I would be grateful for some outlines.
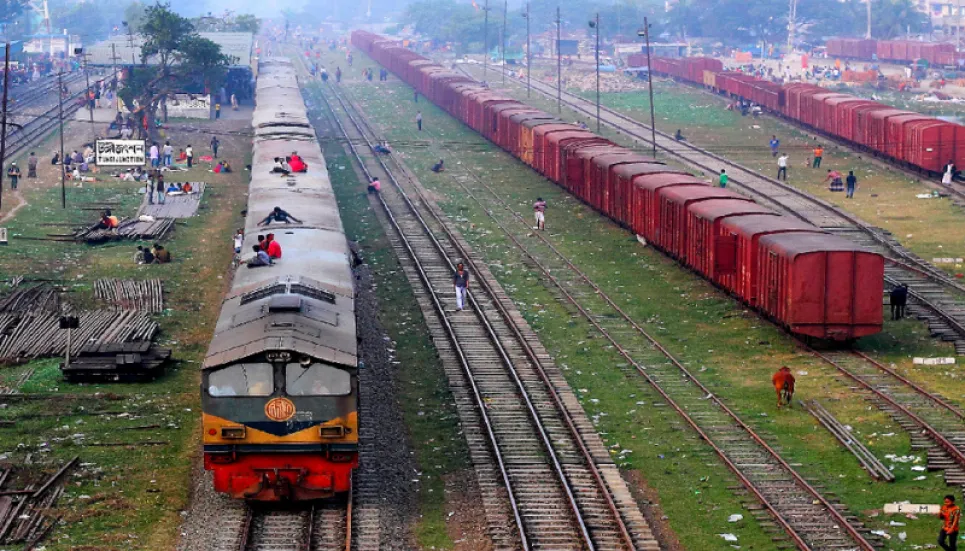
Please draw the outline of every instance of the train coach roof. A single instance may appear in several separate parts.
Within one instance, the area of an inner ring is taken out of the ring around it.
[[[664,163],[645,159],[627,164],[622,164],[614,167],[613,171],[619,178],[632,178],[640,175],[662,173],[671,173],[683,175],[690,175],[680,170],[668,166]]]
[[[821,229],[794,218],[783,216],[753,215],[725,219],[722,223],[728,229],[746,236],[787,232],[803,232],[826,233]]]
[[[777,213],[755,203],[744,200],[725,198],[697,202],[688,208],[693,214],[703,219],[714,220],[725,217],[745,214],[764,215],[771,215],[774,217],[778,217]]]
[[[664,187],[671,186],[689,185],[710,186],[707,182],[687,173],[667,172],[655,174],[642,174],[634,178],[633,182],[635,186],[653,191]]]
[[[792,258],[804,254],[826,252],[850,252],[874,254],[864,249],[853,242],[831,234],[819,234],[797,232],[793,233],[778,233],[765,236],[760,239],[760,246],[783,256]]]
[[[681,203],[690,201],[723,198],[743,201],[748,202],[753,202],[749,198],[742,196],[734,192],[719,188],[705,185],[701,187],[697,186],[675,186],[661,191],[661,196],[670,201]]]
[[[273,350],[291,351],[335,364],[357,367],[357,349],[354,298],[328,294],[315,282],[308,278],[294,278],[282,276],[249,288],[226,299],[202,368],[213,369],[243,360],[254,355]]]

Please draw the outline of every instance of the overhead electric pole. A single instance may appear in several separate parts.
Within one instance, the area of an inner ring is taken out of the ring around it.
[[[865,39],[872,39],[872,4],[871,6],[872,0],[866,0],[867,14],[867,21],[866,34]]]
[[[526,2],[526,12],[525,16],[526,20],[526,56],[527,78],[527,98],[529,98],[531,93],[531,82],[530,78],[531,70],[531,57],[532,57],[530,49],[530,3]]]
[[[501,45],[500,45],[502,65],[501,70],[502,80],[502,84],[505,85],[506,67],[506,43],[507,41],[506,32],[508,5],[508,0],[504,0],[504,8],[501,35]]]
[[[647,16],[644,19],[644,29],[638,32],[638,36],[642,34],[645,38],[646,42],[647,62],[647,72],[649,93],[651,122],[652,146],[652,154],[655,159],[657,152],[656,146],[655,125],[655,111],[652,78],[652,72],[651,51],[649,37],[649,32],[650,28]]]
[[[10,42],[5,42],[4,67],[3,88],[2,99],[2,115],[0,115],[0,145],[0,178],[2,178],[6,151],[6,136],[7,122],[8,100],[9,74],[10,49],[11,45]],[[0,206],[2,206],[2,183],[0,183]]]
[[[60,154],[61,166],[60,164],[61,178],[62,208],[66,208],[66,188],[65,179],[66,175],[64,169],[64,127],[63,104],[64,97],[63,90],[63,71],[58,72],[58,95],[59,99],[58,103],[59,115],[58,114],[59,122]]]
[[[489,44],[488,39],[489,38],[488,33],[489,5],[489,0],[486,0],[484,8],[484,58],[483,62],[484,66],[483,75],[483,82],[487,81],[488,77],[487,73],[488,69]]]
[[[557,10],[556,25],[557,23],[557,41],[556,45],[557,61],[557,93],[558,113],[561,113],[561,86],[562,82],[561,61],[562,54],[561,53],[561,21],[560,8],[558,5]]]
[[[595,16],[595,20],[589,22],[589,26],[596,29],[596,36],[595,53],[594,57],[595,61],[596,79],[596,106],[597,132],[600,132],[601,128],[600,105],[600,35],[599,12],[597,12]]]
[[[798,0],[789,0],[788,34],[788,43],[787,41],[788,55],[793,49],[793,44],[795,36],[796,26],[796,12]]]

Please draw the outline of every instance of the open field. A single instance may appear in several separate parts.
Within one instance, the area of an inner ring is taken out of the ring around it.
[[[150,384],[70,385],[61,381],[57,359],[0,368],[0,384],[15,380],[23,370],[37,369],[16,398],[1,398],[0,420],[14,420],[13,426],[0,426],[0,462],[22,463],[28,456],[35,462],[60,464],[78,454],[82,467],[72,472],[56,513],[64,515],[64,523],[45,542],[47,550],[85,549],[94,550],[162,549],[172,548],[189,493],[192,464],[198,458],[199,368],[217,317],[232,255],[231,234],[241,223],[249,176],[243,168],[250,160],[249,138],[224,132],[247,129],[247,120],[223,121],[172,127],[167,134],[175,146],[195,140],[197,155],[205,155],[212,131],[221,135],[222,153],[239,170],[229,175],[214,175],[206,162],[167,181],[204,181],[209,183],[197,217],[177,221],[175,232],[163,243],[173,254],[172,264],[137,266],[133,260],[136,242],[115,242],[99,246],[44,240],[45,235],[69,233],[71,227],[94,223],[105,205],[121,216],[133,216],[142,197],[134,193],[137,185],[99,174],[97,182],[66,188],[67,209],[62,209],[59,177],[42,154],[40,178],[20,184],[28,204],[6,223],[11,233],[10,245],[0,251],[0,279],[7,280],[15,276],[48,280],[65,288],[69,302],[80,305],[91,303],[93,282],[99,278],[162,278],[165,292],[165,311],[157,317],[161,325],[160,345],[172,348],[174,360],[165,376]],[[68,151],[82,144],[68,142]]]
[[[645,481],[654,491],[677,536],[686,548],[726,548],[716,533],[737,533],[742,548],[771,549],[770,538],[748,513],[736,526],[726,519],[742,507],[729,488],[736,482],[708,452],[655,396],[587,326],[564,307],[480,207],[460,190],[451,178],[478,172],[517,210],[528,215],[530,202],[538,195],[549,201],[548,238],[651,330],[750,424],[765,433],[800,470],[832,493],[871,526],[891,532],[895,550],[931,541],[935,527],[933,519],[888,519],[876,513],[884,502],[903,500],[934,502],[946,491],[938,475],[922,475],[908,463],[894,462],[898,482],[888,485],[872,482],[849,454],[803,411],[775,412],[769,378],[778,365],[787,364],[798,374],[802,399],[819,398],[879,455],[910,456],[908,437],[889,418],[853,396],[853,391],[824,366],[799,351],[793,342],[713,288],[637,242],[440,111],[421,102],[426,130],[420,135],[415,132],[411,90],[394,80],[387,84],[359,82],[355,73],[370,62],[359,54],[355,67],[343,82],[409,164],[489,265],[559,362],[630,478]],[[911,368],[910,355],[947,355],[948,349],[931,342],[920,323],[888,323],[884,335],[862,342],[878,357],[903,369]],[[958,379],[942,381],[942,387],[960,404],[964,389]],[[447,159],[448,172],[437,176],[427,169],[438,157]],[[927,374],[911,369],[911,376],[929,385]],[[697,526],[692,522],[694,510],[706,512]],[[904,527],[888,527],[889,520],[907,523]],[[908,542],[901,544],[896,535],[904,531]]]

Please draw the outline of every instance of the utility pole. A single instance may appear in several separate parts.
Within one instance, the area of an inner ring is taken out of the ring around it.
[[[502,84],[505,85],[506,67],[506,30],[508,6],[508,0],[504,0],[504,7],[501,37],[501,47],[500,45],[501,52],[502,68],[501,72],[502,78]]]
[[[3,88],[2,101],[2,115],[0,115],[0,145],[0,178],[2,178],[6,151],[6,138],[8,103],[9,72],[10,50],[11,45],[9,41],[5,43],[4,66]],[[0,183],[0,206],[2,206],[2,183]]]
[[[526,2],[526,12],[524,17],[526,18],[526,56],[527,78],[527,98],[530,98],[531,88],[530,74],[531,72],[531,57],[530,44],[530,2]]]
[[[787,46],[789,55],[792,50],[794,37],[796,27],[796,12],[798,0],[789,0],[788,36],[788,41]]]
[[[125,28],[126,26],[128,33],[128,37],[129,47],[131,51],[131,58],[132,66],[136,64],[134,50],[134,42],[133,33],[132,29],[130,25],[127,21],[123,21],[122,23]]]
[[[644,19],[644,29],[638,32],[638,36],[642,34],[645,38],[646,42],[646,46],[648,70],[647,70],[649,94],[651,123],[652,145],[652,155],[656,160],[657,149],[655,131],[655,116],[654,99],[652,79],[652,72],[651,51],[649,37],[649,32],[650,28],[647,16]]]
[[[484,8],[484,58],[483,62],[484,66],[483,75],[483,82],[487,82],[488,58],[489,55],[488,40],[489,0],[486,0]]]
[[[600,132],[601,128],[600,105],[600,35],[599,12],[597,12],[594,20],[589,22],[589,26],[596,29],[595,57],[594,55],[596,67],[596,104],[597,132]]]
[[[561,62],[561,21],[560,8],[558,5],[557,10],[556,25],[557,23],[557,41],[556,45],[557,57],[557,93],[558,113],[561,113],[561,85],[562,81]]]
[[[955,20],[956,28],[956,52],[961,49],[961,38],[962,16],[962,5],[961,0],[957,0],[957,11]],[[956,66],[958,63],[956,58],[956,60]],[[870,32],[870,25],[869,30]]]
[[[866,0],[867,14],[867,23],[866,34],[865,39],[871,39],[872,37],[871,27],[872,23],[872,8],[871,4],[872,0]]]
[[[84,69],[86,85],[85,99],[89,112],[90,128],[90,132],[94,133],[94,121],[93,112],[94,106],[91,102],[90,95],[92,91],[90,84],[89,73],[89,54],[83,52],[81,48],[80,54],[84,64]]]
[[[66,209],[66,190],[64,166],[64,127],[63,104],[63,71],[58,72],[58,92],[59,100],[58,104],[59,112],[60,155],[61,163],[61,184],[62,208]]]

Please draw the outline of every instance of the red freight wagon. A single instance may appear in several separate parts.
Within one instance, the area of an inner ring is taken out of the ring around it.
[[[657,236],[657,244],[670,255],[680,259],[684,264],[689,264],[687,257],[687,212],[692,204],[713,199],[731,199],[752,202],[750,199],[724,189],[708,186],[702,188],[686,186],[663,188],[658,194],[659,206],[659,224],[660,230]]]
[[[722,231],[722,222],[728,218],[752,215],[768,215],[779,217],[776,213],[755,203],[744,200],[724,199],[695,202],[688,208],[686,257],[690,266],[714,282],[720,283],[718,276],[733,274],[736,269],[734,254],[737,241],[727,233]]]
[[[790,119],[801,121],[801,94],[808,91],[823,92],[827,90],[814,85],[800,83],[802,84],[790,84],[784,86],[785,92],[785,97],[784,114]]]
[[[854,110],[853,115],[854,117],[852,122],[855,142],[864,146],[870,147],[870,143],[874,142],[875,140],[872,134],[872,115],[878,111],[889,110],[892,108],[878,104],[872,104],[865,107],[859,107]]]
[[[524,117],[521,121],[520,126],[520,133],[519,150],[522,156],[521,160],[528,165],[535,168],[535,160],[537,145],[542,151],[542,136],[536,136],[536,129],[542,126],[550,124],[563,126],[564,124],[555,117],[545,116]]]
[[[634,232],[649,241],[655,243],[659,243],[661,230],[659,225],[660,211],[659,194],[663,189],[679,186],[692,186],[704,188],[711,187],[704,181],[698,179],[691,175],[669,174],[639,176],[633,179],[632,221],[631,226]]]
[[[624,195],[618,187],[619,180],[614,171],[625,166],[649,167],[654,166],[660,167],[662,164],[657,164],[651,159],[627,150],[628,155],[623,153],[612,155],[606,155],[594,158],[593,162],[588,164],[586,168],[590,171],[586,180],[589,184],[592,196],[596,197],[601,194],[597,208],[619,223],[625,223],[626,219],[618,215],[620,209],[618,205],[619,201],[624,199]]]
[[[729,235],[735,242],[733,262],[737,269],[732,275],[719,275],[719,284],[743,297],[752,306],[756,305],[758,274],[757,266],[759,241],[763,236],[779,233],[802,232],[824,234],[827,233],[814,226],[792,218],[783,216],[776,217],[767,215],[749,215],[722,220],[721,235]],[[725,251],[721,249],[717,254],[721,254]],[[725,264],[731,260],[722,260]]]
[[[888,117],[885,122],[886,130],[885,138],[886,142],[885,153],[897,160],[906,161],[909,156],[914,156],[911,149],[910,136],[905,130],[905,126],[911,122],[920,121],[926,122],[935,120],[921,115],[906,112],[905,114]]]
[[[847,140],[860,143],[856,136],[856,127],[855,123],[857,115],[855,113],[858,108],[880,105],[870,100],[859,100],[855,101],[849,101],[841,102],[838,107],[838,135]]]
[[[802,233],[780,233],[760,237],[758,255],[759,283],[757,289],[757,305],[767,314],[781,321],[795,333],[823,339],[848,340],[880,332],[882,328],[883,256],[861,249],[853,243],[837,236]]]
[[[495,102],[484,105],[484,120],[482,124],[482,134],[491,141],[497,142],[497,138],[499,126],[498,120],[500,111],[507,109],[526,107],[518,101],[507,101],[505,102]]]
[[[754,87],[751,100],[760,105],[770,112],[781,112],[783,106],[785,101],[785,92],[783,87],[774,83],[763,81],[758,81]]]
[[[824,93],[811,96],[811,125],[820,130],[827,131],[833,119],[829,120],[829,110],[825,102],[829,99],[841,97],[846,97],[842,94],[834,93]]]
[[[562,185],[565,172],[565,167],[561,164],[563,159],[563,152],[591,146],[614,146],[615,144],[588,131],[577,128],[574,130],[549,133],[543,140],[545,152],[542,157],[548,178]]]
[[[637,214],[642,214],[642,206],[637,206],[636,196],[641,194],[635,192],[637,187],[634,182],[656,175],[674,176],[678,179],[691,176],[687,173],[652,160],[644,163],[620,165],[613,169],[610,176],[616,197],[610,214],[638,233],[638,228],[643,226],[635,226]]]
[[[875,110],[869,114],[870,124],[870,130],[867,137],[869,139],[863,143],[875,151],[878,151],[893,156],[894,147],[891,147],[898,142],[894,136],[888,136],[888,120],[894,117],[907,115],[911,114],[907,111],[895,109]]]
[[[925,121],[915,121],[905,124],[905,143],[909,145],[905,160],[921,168],[937,173],[941,172],[948,161],[954,159],[956,130],[955,125],[939,120],[932,119]]]
[[[566,170],[561,179],[551,179],[558,182],[562,181],[564,186],[597,210],[602,211],[603,190],[589,179],[593,174],[592,165],[594,159],[605,156],[616,157],[629,157],[633,155],[631,151],[621,146],[615,145],[592,145],[564,149]]]
[[[555,182],[562,182],[553,175],[560,175],[560,143],[551,137],[555,134],[561,133],[561,139],[573,136],[578,136],[590,139],[595,137],[592,133],[582,130],[578,126],[567,123],[555,123],[536,126],[533,130],[533,138],[534,150],[532,167]]]
[[[493,123],[495,126],[495,131],[491,139],[498,145],[510,153],[514,153],[511,148],[512,144],[510,126],[510,116],[517,114],[528,114],[539,113],[539,111],[531,107],[520,105],[513,106],[509,105],[501,105],[493,109]]]

